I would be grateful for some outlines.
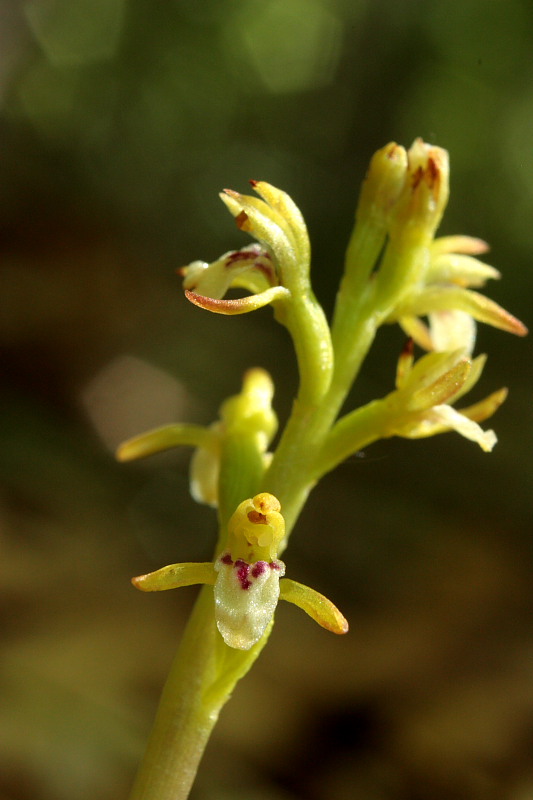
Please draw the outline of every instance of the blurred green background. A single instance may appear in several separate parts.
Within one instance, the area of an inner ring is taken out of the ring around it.
[[[196,590],[148,596],[133,592],[128,578],[172,561],[209,559],[215,533],[214,514],[189,500],[186,450],[130,465],[116,465],[112,451],[123,438],[174,419],[210,423],[222,399],[238,390],[243,371],[254,363],[270,369],[277,383],[276,408],[283,421],[295,390],[294,360],[286,332],[274,324],[270,309],[233,319],[212,316],[185,303],[175,269],[197,258],[209,261],[247,243],[216,196],[226,186],[246,192],[250,178],[267,180],[289,192],[306,216],[314,251],[313,284],[328,313],[332,308],[360,183],[372,152],[393,139],[407,146],[418,135],[451,151],[452,198],[440,232],[477,235],[491,242],[489,261],[503,271],[503,282],[488,287],[488,294],[530,325],[533,281],[533,4],[527,0],[187,0],[0,0],[0,159],[1,520],[0,800],[125,800],[165,676]],[[290,606],[280,607],[271,643],[223,713],[193,794],[194,800],[493,800],[533,800],[532,447],[532,343],[482,327],[477,350],[491,354],[476,397],[508,384],[511,396],[492,422],[500,441],[490,457],[453,433],[431,440],[382,442],[342,466],[315,490],[285,557],[292,576],[332,596],[349,618],[352,632],[341,640],[324,633]],[[393,327],[382,332],[352,398],[354,405],[389,392],[403,335]]]

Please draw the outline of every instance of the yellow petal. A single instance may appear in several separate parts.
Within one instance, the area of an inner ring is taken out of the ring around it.
[[[225,315],[238,315],[252,311],[274,302],[287,301],[291,296],[289,291],[285,287],[279,286],[275,286],[263,292],[245,297],[231,300],[223,299],[217,299],[197,294],[189,290],[185,290],[185,294],[188,300],[194,304],[206,310]]]
[[[493,430],[484,431],[475,421],[448,405],[440,405],[430,409],[416,422],[397,431],[397,435],[409,438],[424,438],[448,431],[454,430],[467,439],[476,442],[486,452],[490,452],[498,440]]]
[[[463,235],[450,235],[436,238],[431,245],[432,254],[436,255],[448,253],[466,254],[472,256],[484,254],[490,249],[488,243],[479,238]]]
[[[117,459],[123,462],[141,458],[179,446],[190,446],[199,447],[215,451],[217,447],[217,438],[209,428],[191,424],[173,424],[160,427],[144,433],[130,439],[120,445],[116,453]]]
[[[316,621],[322,627],[336,634],[344,634],[348,632],[349,628],[348,622],[336,606],[327,598],[309,587],[287,578],[282,578],[280,582],[280,598],[298,606]]]
[[[216,573],[212,562],[192,562],[169,565],[150,573],[132,578],[133,585],[142,591],[148,592],[165,590],[198,584],[214,585],[216,578]]]
[[[460,409],[461,414],[476,422],[481,422],[491,417],[504,402],[508,394],[508,388],[504,387],[485,398],[481,401],[466,408]]]
[[[477,292],[457,287],[430,287],[415,295],[414,294],[397,308],[387,321],[392,321],[405,316],[423,316],[438,311],[457,309],[467,313],[480,322],[488,324],[505,331],[521,336],[526,335],[528,331],[523,323],[492,300]]]
[[[432,256],[426,277],[427,283],[452,284],[466,287],[470,286],[479,287],[484,285],[487,280],[500,278],[501,274],[497,269],[470,256],[452,253]]]

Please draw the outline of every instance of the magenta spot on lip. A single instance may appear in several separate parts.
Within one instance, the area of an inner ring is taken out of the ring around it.
[[[268,566],[273,570],[280,570],[280,565],[278,562],[272,561],[274,562],[269,562]]]
[[[269,565],[263,561],[259,561],[255,563],[252,569],[252,577],[256,578],[263,574],[266,570]]]
[[[225,553],[220,559],[221,562],[227,565],[229,565],[233,564],[233,562],[229,553]]]
[[[245,590],[249,589],[252,583],[248,578],[250,571],[250,565],[241,559],[235,561],[234,566],[236,570],[236,574],[239,581],[242,589]]]

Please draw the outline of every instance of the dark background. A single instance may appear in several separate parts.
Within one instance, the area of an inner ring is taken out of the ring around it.
[[[197,258],[208,260],[247,243],[216,195],[225,186],[247,192],[248,178],[267,180],[289,192],[305,214],[312,240],[314,289],[330,313],[359,188],[371,153],[392,139],[408,146],[416,135],[451,151],[451,201],[440,232],[472,234],[491,241],[489,261],[503,271],[503,281],[487,288],[489,295],[531,325],[533,162],[533,5],[527,0],[331,0],[222,0],[149,2],[145,0],[0,0],[0,156],[1,524],[0,799],[8,800],[125,800],[195,589],[147,597],[132,590],[129,577],[173,561],[209,559],[216,531],[213,511],[194,505],[188,494],[188,450],[129,465],[116,465],[112,451],[121,440],[154,425],[180,420],[210,423],[224,397],[238,391],[243,370],[256,364],[270,369],[277,385],[276,410],[284,421],[295,389],[294,360],[286,332],[273,322],[270,309],[230,320],[205,313],[184,301],[175,269]],[[532,344],[491,329],[480,328],[477,351],[491,354],[473,401],[506,384],[511,396],[492,421],[500,440],[491,456],[453,433],[426,441],[382,441],[326,478],[311,497],[285,556],[291,576],[332,596],[349,618],[352,631],[343,639],[328,636],[293,607],[281,605],[270,644],[223,713],[193,793],[195,800],[488,800],[533,798],[533,607],[531,530]],[[403,335],[394,327],[382,331],[352,398],[354,405],[389,392]]]

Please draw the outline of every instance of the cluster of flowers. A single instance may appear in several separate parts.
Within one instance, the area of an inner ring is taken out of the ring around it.
[[[488,249],[484,241],[463,235],[434,238],[448,199],[448,161],[446,151],[416,140],[409,151],[392,142],[373,156],[356,211],[356,224],[347,250],[346,267],[330,327],[310,285],[310,244],[302,214],[288,195],[265,182],[251,182],[259,198],[227,190],[221,196],[240,229],[251,234],[256,241],[240,250],[228,252],[212,263],[197,261],[182,269],[186,298],[201,308],[224,315],[242,314],[272,304],[276,319],[287,327],[294,341],[301,378],[297,412],[304,417],[309,432],[306,456],[299,464],[301,485],[307,487],[353,452],[379,438],[394,436],[417,438],[454,430],[489,452],[497,441],[494,431],[482,429],[479,423],[490,417],[505,399],[506,389],[500,389],[483,400],[458,411],[454,406],[479,380],[487,357],[473,355],[478,321],[521,336],[527,332],[524,324],[477,290],[500,273],[476,258]],[[178,445],[193,445],[196,449],[191,466],[191,491],[196,500],[218,507],[223,532],[213,563],[177,564],[134,579],[136,587],[148,591],[200,583],[214,585],[215,616],[219,631],[230,648],[249,649],[261,639],[271,623],[279,596],[300,606],[321,625],[339,634],[347,631],[347,622],[332,603],[314,590],[283,577],[286,568],[277,553],[286,545],[287,533],[278,498],[265,491],[226,509],[221,476],[231,468],[231,441],[245,442],[255,458],[259,486],[268,488],[278,469],[291,470],[282,460],[295,453],[294,442],[283,450],[283,441],[273,457],[268,450],[278,425],[272,406],[273,386],[270,377],[260,368],[247,372],[241,393],[223,403],[219,420],[210,427],[174,424],[135,438],[121,446],[118,457],[126,461]],[[388,396],[336,418],[379,325],[397,322],[409,337],[398,361],[395,388]],[[246,297],[226,298],[231,288],[245,289]],[[283,437],[288,440],[298,428],[290,419]],[[426,352],[415,361],[414,344]],[[312,424],[329,418],[331,425]]]

